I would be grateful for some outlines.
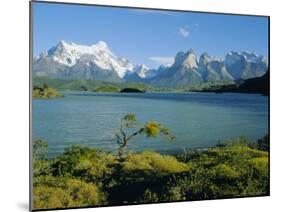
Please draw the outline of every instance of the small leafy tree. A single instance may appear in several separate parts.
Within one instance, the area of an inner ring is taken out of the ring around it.
[[[257,142],[257,148],[260,150],[265,151],[269,151],[269,136],[268,134],[266,135],[261,139],[260,138]]]
[[[120,121],[120,125],[118,130],[115,134],[116,141],[119,146],[119,155],[121,155],[124,149],[133,138],[139,135],[143,135],[147,137],[157,138],[160,134],[166,137],[170,140],[175,140],[175,136],[171,134],[170,130],[168,128],[161,124],[155,121],[149,121],[144,124],[140,126],[137,125],[137,119],[135,115],[133,114],[126,114]]]
[[[36,140],[33,145],[33,175],[35,184],[38,180],[38,176],[39,177],[43,175],[47,175],[50,174],[51,170],[49,161],[47,159],[47,151],[48,145],[47,141],[41,140]]]
[[[49,87],[45,82],[43,85],[43,89],[45,89],[49,88]]]
[[[34,142],[33,149],[33,155],[34,159],[40,160],[44,160],[46,159],[48,144],[48,142],[40,139]]]

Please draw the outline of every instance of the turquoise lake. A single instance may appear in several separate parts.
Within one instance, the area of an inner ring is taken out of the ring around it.
[[[63,152],[64,148],[68,147],[73,144],[79,144],[110,151],[117,151],[117,146],[116,142],[113,138],[114,133],[119,125],[120,118],[129,113],[133,113],[137,116],[139,124],[152,120],[158,121],[168,127],[176,137],[176,141],[167,141],[163,136],[156,139],[139,136],[129,144],[129,150],[137,151],[146,150],[153,150],[161,152],[179,151],[185,148],[202,148],[212,146],[223,140],[235,138],[239,136],[243,136],[253,140],[263,137],[268,131],[268,97],[255,94],[248,94],[226,93],[222,94],[208,93],[134,93],[122,94],[76,92],[74,93],[64,93],[65,97],[63,98],[45,100],[43,99],[33,99],[32,120],[33,139],[43,139],[47,140],[49,145],[48,152],[50,158]]]

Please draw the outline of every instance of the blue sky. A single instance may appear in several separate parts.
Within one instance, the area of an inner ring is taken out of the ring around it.
[[[186,51],[192,47],[198,56],[205,51],[210,55],[222,57],[230,50],[239,51],[251,51],[263,55],[267,58],[268,54],[268,19],[263,17],[243,16],[226,15],[199,13],[183,12],[174,12],[151,10],[145,10],[75,5],[43,3],[38,2],[34,4],[34,14],[33,18],[34,22],[34,54],[35,56],[57,44],[61,40],[68,42],[73,42],[78,44],[91,45],[96,43],[101,40],[106,42],[111,50],[118,56],[127,58],[134,64],[145,64],[151,67],[156,67],[163,63],[169,62],[175,55],[179,51]]]

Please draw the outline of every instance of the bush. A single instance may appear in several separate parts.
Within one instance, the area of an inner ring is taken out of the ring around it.
[[[43,209],[60,208],[64,208],[68,207],[73,204],[72,203],[72,199],[71,197],[65,189],[52,187],[43,186],[33,187],[33,209]]]
[[[103,205],[107,203],[107,199],[106,195],[102,192],[100,190],[96,185],[91,183],[87,183],[77,179],[70,179],[66,180],[57,179],[62,183],[55,185],[55,187],[45,185],[35,186],[33,190],[34,204],[34,209],[41,209],[60,208],[75,207],[96,206]],[[54,178],[51,180],[55,180]]]
[[[209,175],[215,182],[222,183],[230,183],[234,182],[239,179],[240,175],[232,166],[224,164],[219,164],[215,166],[209,171]]]
[[[67,189],[73,200],[72,203],[73,204],[69,207],[76,207],[91,206],[95,206],[102,205],[106,203],[106,195],[100,191],[100,190],[95,184],[89,183],[84,182],[76,179],[71,179],[67,181]]]
[[[159,202],[159,199],[156,193],[152,192],[148,189],[146,189],[142,195],[138,200],[138,203],[151,203],[155,202],[153,203]]]
[[[111,154],[101,151],[95,149],[91,149],[86,147],[77,146],[77,145],[70,148],[66,149],[65,153],[61,156],[55,159],[53,166],[55,176],[73,176],[77,177],[82,178],[87,181],[99,181],[100,178],[104,178],[107,175],[111,174],[113,171],[114,165],[117,161],[115,157]]]
[[[87,154],[90,150],[90,149],[86,147],[82,147],[78,145],[74,145],[69,148],[65,149],[65,151],[62,155],[55,158],[53,163],[52,167],[54,171],[53,172],[54,176],[68,176],[73,174],[75,166],[79,163],[81,156]]]
[[[162,155],[158,153],[147,151],[145,151],[141,153],[130,153],[122,164],[122,170],[125,171],[135,171],[140,170],[148,172],[152,172],[157,174],[162,175],[187,171],[190,167],[186,164],[179,162],[175,157],[166,155]]]
[[[115,165],[117,162],[116,158],[111,154],[109,154],[104,152],[90,151],[86,156],[82,156],[79,161],[74,168],[74,173],[73,171],[74,176],[81,177],[82,177],[86,180],[91,181],[98,181],[113,173]]]

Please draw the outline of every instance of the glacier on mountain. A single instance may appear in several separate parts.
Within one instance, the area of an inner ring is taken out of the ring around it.
[[[35,72],[37,69],[44,72],[40,66],[39,67],[36,65],[44,60],[51,62],[49,63],[59,64],[66,67],[64,68],[70,73],[72,67],[78,64],[80,68],[90,69],[88,68],[92,63],[101,70],[108,70],[116,72],[119,77],[122,79],[127,72],[133,71],[133,65],[125,58],[120,58],[113,54],[104,41],[100,41],[96,44],[89,46],[83,45],[79,45],[72,42],[68,43],[64,41],[60,41],[57,45],[51,48],[46,54],[42,54],[34,64]],[[60,68],[52,72],[58,71],[56,72],[64,71]],[[45,70],[45,72],[49,72],[49,70]],[[57,75],[60,76],[60,74]]]

